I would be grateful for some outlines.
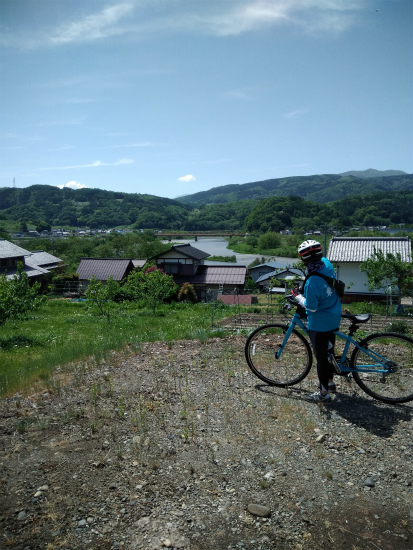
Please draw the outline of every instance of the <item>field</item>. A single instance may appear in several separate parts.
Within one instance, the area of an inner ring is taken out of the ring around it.
[[[132,305],[115,306],[108,320],[95,315],[84,302],[52,299],[26,321],[6,323],[1,332],[0,472],[2,545],[12,549],[54,549],[207,550],[328,550],[406,550],[411,548],[412,520],[411,516],[413,472],[411,434],[413,410],[411,403],[394,407],[377,402],[341,380],[330,408],[304,402],[301,396],[317,387],[315,368],[301,384],[288,390],[266,386],[249,372],[244,355],[245,336],[253,326],[270,321],[279,310],[258,304],[247,310],[230,306],[173,304],[161,307],[156,315]],[[388,321],[377,315],[372,330]]]
[[[197,339],[205,340],[219,329],[215,324],[218,320],[228,314],[228,306],[214,306],[178,304],[161,306],[155,316],[150,309],[140,308],[132,302],[114,306],[109,320],[96,314],[88,308],[86,303],[67,300],[49,300],[34,314],[24,321],[10,321],[0,328],[0,395],[6,395],[15,390],[29,391],[30,386],[37,383],[46,384],[56,368],[67,365],[86,359],[98,362],[109,352],[127,348],[131,350],[139,349],[142,342],[160,341],[171,342],[182,339]]]

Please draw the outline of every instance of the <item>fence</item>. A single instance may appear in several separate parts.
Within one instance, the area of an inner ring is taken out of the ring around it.
[[[67,294],[83,294],[86,288],[83,282],[77,281],[57,281],[52,283],[51,293],[54,295],[63,296]]]

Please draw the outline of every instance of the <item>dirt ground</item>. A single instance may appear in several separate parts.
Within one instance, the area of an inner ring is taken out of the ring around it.
[[[18,394],[2,400],[0,407],[0,502],[1,548],[22,549],[108,549],[152,550],[166,548],[192,550],[246,549],[345,550],[411,550],[413,546],[412,466],[413,460],[412,418],[413,403],[393,407],[373,400],[359,390],[338,382],[338,392],[330,406],[319,406],[302,401],[302,393],[315,388],[314,372],[299,386],[289,390],[266,386],[251,374],[244,359],[244,335],[224,339],[145,344],[137,351],[109,354],[102,363],[87,362],[62,369],[28,395]]]

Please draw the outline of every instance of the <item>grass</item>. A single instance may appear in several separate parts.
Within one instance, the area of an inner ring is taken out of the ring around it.
[[[105,318],[94,315],[88,308],[85,302],[74,302],[63,300],[50,300],[27,320],[8,322],[0,328],[0,395],[4,396],[16,391],[26,391],[39,380],[47,384],[50,377],[57,368],[80,362],[100,362],[108,352],[127,349],[134,350],[139,349],[141,342],[160,341],[172,342],[183,339],[198,339],[205,342],[211,335],[223,335],[221,331],[215,332],[211,324],[211,315],[206,304],[172,304],[161,307],[155,316],[150,310],[139,308],[135,303],[119,304],[109,323]],[[214,308],[214,322],[229,314],[227,305]]]

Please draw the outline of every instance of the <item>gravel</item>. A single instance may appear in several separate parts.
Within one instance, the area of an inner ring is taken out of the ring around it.
[[[2,400],[0,407],[0,518],[3,547],[26,550],[45,549],[211,550],[262,549],[410,550],[413,546],[412,467],[413,457],[412,422],[413,404],[392,406],[381,403],[338,380],[338,392],[329,406],[308,403],[302,399],[303,392],[315,390],[315,372],[300,385],[289,390],[265,386],[249,372],[243,353],[245,337],[240,335],[219,340],[144,343],[139,352],[110,353],[98,366],[93,360],[58,370],[46,384]]]

